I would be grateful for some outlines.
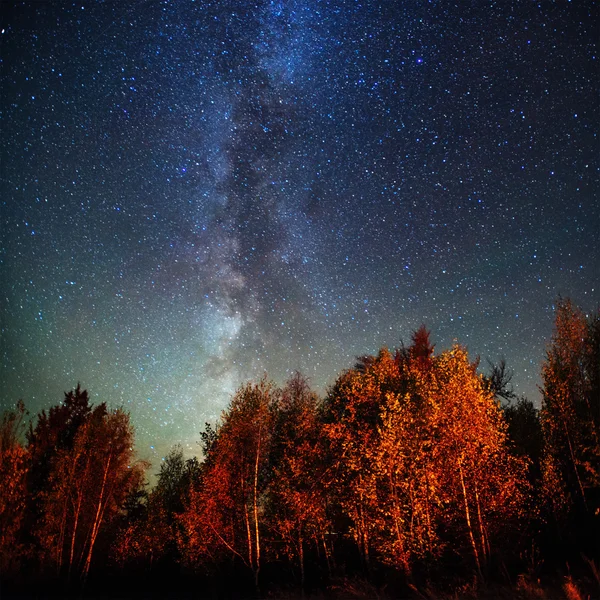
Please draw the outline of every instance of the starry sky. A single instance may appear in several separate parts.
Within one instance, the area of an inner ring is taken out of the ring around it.
[[[94,400],[130,410],[140,456],[157,463],[173,443],[181,443],[188,454],[198,454],[199,430],[219,416],[238,384],[266,373],[280,384],[296,369],[306,374],[320,394],[355,357],[409,341],[411,332],[425,322],[439,351],[457,341],[483,360],[504,357],[514,372],[515,390],[539,403],[539,367],[552,332],[553,307],[559,295],[568,296],[588,312],[600,305],[600,201],[598,195],[598,13],[593,1],[410,0],[382,3],[355,0],[207,1],[180,0],[0,2],[0,70],[1,133],[0,192],[0,404],[4,409],[22,397],[32,414],[61,400],[79,381]]]

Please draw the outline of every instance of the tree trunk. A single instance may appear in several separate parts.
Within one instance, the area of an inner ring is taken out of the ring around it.
[[[89,466],[90,458],[88,454],[84,471],[81,477],[79,478],[77,494],[77,504],[74,515],[74,520],[71,538],[69,558],[67,580],[70,581],[72,570],[74,556],[76,537],[80,514],[81,514],[81,507],[83,499],[83,487],[86,481]]]
[[[61,522],[60,528],[59,539],[57,546],[57,555],[56,559],[57,565],[57,576],[60,576],[62,570],[63,564],[64,545],[65,541],[66,533],[66,525],[68,509],[69,497],[69,493],[67,489],[67,496],[64,500]]]
[[[254,520],[255,530],[255,563],[254,567],[255,581],[255,586],[258,590],[258,582],[260,567],[260,541],[259,532],[258,509],[258,484],[259,462],[261,448],[262,426],[262,421],[259,426],[258,438],[254,468],[253,497]]]
[[[400,501],[398,497],[397,487],[395,482],[395,478],[391,472],[390,475],[390,483],[392,499],[392,516],[396,538],[401,553],[401,557],[400,559],[405,576],[410,576],[410,567],[406,552],[405,543],[400,525],[401,521],[401,516]]]
[[[330,553],[328,548],[324,533],[322,533],[321,536],[321,540],[323,547],[325,555],[328,572],[328,574],[331,578],[332,573],[332,569],[330,557]]]
[[[482,517],[477,485],[475,482],[475,495],[478,517],[479,526],[481,538],[482,549],[484,564],[487,565],[489,560],[489,552],[486,550],[489,548],[489,544],[488,544]]]
[[[81,506],[82,500],[82,493],[83,492],[79,491],[78,496],[77,505],[75,510],[74,519],[71,537],[69,559],[67,577],[67,581],[70,581],[72,569],[74,553],[76,537]]]
[[[588,508],[583,486],[581,481],[574,454],[574,452],[569,431],[566,420],[563,420],[567,439],[570,453],[570,455],[573,466],[581,495],[585,512],[588,512]]]
[[[109,455],[104,471],[103,479],[100,493],[95,517],[90,537],[86,558],[81,575],[83,583],[86,581],[90,566],[92,554],[95,543],[101,523],[104,512],[106,483],[112,459],[112,451]]]
[[[250,518],[248,508],[248,504],[246,496],[245,489],[244,475],[242,472],[242,492],[244,507],[244,514],[246,529],[248,549],[248,564],[252,570],[254,569],[253,556],[253,549],[251,527],[250,522]]]
[[[425,497],[426,505],[427,536],[427,549],[430,550],[432,546],[433,539],[432,530],[431,516],[430,499],[430,486],[429,475],[426,470],[426,493]]]
[[[362,491],[361,493],[361,500],[359,510],[359,529],[360,527],[359,537],[361,549],[367,576],[370,577],[371,571],[370,565],[369,542],[369,536],[367,528],[367,521],[365,517],[365,511]]]
[[[471,542],[475,559],[477,569],[480,579],[483,580],[479,555],[471,524],[470,513],[469,509],[466,489],[464,479],[462,465],[460,461],[458,462],[460,478],[464,501],[465,513],[466,521]]]

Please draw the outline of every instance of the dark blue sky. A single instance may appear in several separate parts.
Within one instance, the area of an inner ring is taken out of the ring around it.
[[[440,350],[457,341],[484,360],[504,356],[515,372],[516,391],[538,401],[539,365],[552,330],[553,304],[559,295],[569,296],[586,311],[600,305],[600,204],[598,193],[597,11],[591,2],[275,2],[3,2],[0,76],[2,120],[0,247],[1,402],[3,409],[22,397],[33,413],[56,402],[80,381],[94,399],[130,409],[141,456],[156,461],[177,441],[193,454],[204,421],[215,420],[240,382],[266,372],[279,383],[299,368],[321,393],[356,356],[399,345],[423,322]]]

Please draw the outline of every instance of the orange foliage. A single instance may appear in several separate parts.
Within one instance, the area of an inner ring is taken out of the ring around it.
[[[182,555],[189,564],[211,563],[226,553],[236,557],[251,569],[257,582],[261,566],[263,498],[269,476],[268,463],[272,435],[273,415],[272,407],[275,399],[275,388],[264,379],[257,384],[248,384],[240,389],[233,398],[229,408],[223,415],[218,437],[211,451],[209,463],[202,477],[202,487],[191,492],[189,505],[180,518],[184,532],[180,541]]]
[[[542,461],[544,488],[549,505],[556,519],[560,522],[565,520],[571,507],[580,513],[592,515],[600,511],[599,497],[600,481],[600,319],[597,315],[589,320],[568,300],[558,303],[554,334],[542,369],[543,395],[541,418],[545,442],[545,447]]]
[[[26,450],[21,444],[18,438],[25,410],[24,405],[20,401],[16,411],[9,411],[4,414],[0,426],[0,573],[14,573],[19,569],[20,560],[25,553],[25,547],[19,537],[25,511],[27,498],[26,477],[29,466],[29,457]]]
[[[338,380],[328,399],[329,417],[325,429],[337,468],[329,486],[337,491],[337,502],[351,523],[351,530],[367,566],[373,549],[382,560],[410,574],[414,560],[438,556],[448,547],[457,549],[464,541],[471,550],[476,568],[480,574],[491,553],[494,539],[522,515],[527,490],[525,461],[511,456],[507,448],[506,425],[497,403],[468,359],[467,352],[458,346],[433,358],[427,336],[422,333],[414,339],[421,343],[394,357],[385,349],[370,360],[363,360],[361,368],[349,371]]]

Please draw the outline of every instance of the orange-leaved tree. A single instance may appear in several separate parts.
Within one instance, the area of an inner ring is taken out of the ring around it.
[[[70,445],[59,449],[51,461],[47,484],[40,494],[42,511],[37,528],[43,566],[52,566],[59,573],[66,571],[67,579],[76,573],[84,582],[90,570],[93,553],[98,537],[110,522],[117,517],[130,491],[139,486],[146,464],[134,461],[133,442],[133,430],[127,413],[120,409],[110,411],[102,404],[87,413],[78,426]]]
[[[542,368],[543,392],[541,419],[544,438],[544,448],[542,464],[544,487],[550,508],[558,524],[566,531],[572,528],[567,526],[571,518],[588,523],[600,510],[600,314],[588,318],[567,299],[557,304],[554,333]]]
[[[198,488],[191,491],[188,506],[181,516],[183,534],[180,539],[182,556],[188,564],[198,565],[218,564],[224,555],[239,560],[252,571],[257,587],[262,563],[264,525],[263,521],[265,494],[270,479],[269,460],[273,430],[274,408],[277,390],[266,378],[257,383],[249,383],[241,387],[233,397],[227,410],[223,413],[216,438],[212,441],[209,455]]]
[[[457,347],[434,356],[427,331],[422,328],[413,335],[412,345],[393,354],[384,349],[375,357],[364,357],[357,367],[340,376],[327,398],[324,431],[329,442],[330,462],[334,467],[329,482],[330,496],[340,507],[367,567],[374,552],[378,560],[396,567],[410,577],[415,562],[450,554],[464,555],[470,551],[474,568],[482,576],[491,555],[526,516],[527,481],[526,477],[527,461],[509,453],[506,423],[498,403],[462,347]]]
[[[377,513],[377,546],[383,561],[401,569],[405,575],[411,576],[413,561],[438,556],[442,549],[436,527],[439,503],[437,474],[433,466],[433,448],[438,405],[435,400],[433,348],[429,342],[429,333],[422,327],[413,336],[413,344],[403,352],[396,352],[395,360],[398,370],[395,389],[387,392],[381,408],[381,422],[379,426],[379,440],[373,459],[376,470],[380,500]]]
[[[275,431],[271,456],[271,465],[273,476],[269,491],[269,522],[278,539],[282,541],[287,555],[297,560],[300,569],[301,587],[305,586],[305,548],[308,542],[323,548],[328,565],[330,560],[330,551],[325,535],[329,528],[326,507],[326,500],[322,477],[327,467],[323,459],[320,443],[319,398],[310,389],[306,379],[297,372],[287,383],[280,393],[275,412]]]
[[[346,519],[349,524],[349,531],[355,542],[365,569],[369,571],[371,567],[371,558],[377,526],[376,516],[381,502],[377,487],[378,470],[375,459],[379,450],[382,407],[386,404],[386,395],[394,391],[399,382],[397,365],[391,353],[383,348],[377,356],[363,357],[354,369],[348,370],[339,377],[324,400],[323,431],[326,442],[330,467],[324,479],[330,503],[337,508],[337,529]]]
[[[498,403],[476,370],[477,363],[471,363],[465,350],[456,346],[436,357],[434,372],[434,440],[432,447],[432,467],[438,487],[437,493],[441,509],[440,526],[453,537],[446,536],[446,542],[460,552],[461,542],[470,547],[478,574],[482,576],[495,546],[518,531],[519,522],[527,517],[526,504],[529,488],[526,476],[527,461],[509,452],[506,421]]]
[[[21,531],[25,515],[27,495],[26,478],[29,467],[29,456],[22,443],[21,437],[24,417],[26,412],[23,402],[19,401],[15,410],[9,410],[4,413],[0,422],[0,575],[16,575],[26,552],[26,547],[22,540]]]

